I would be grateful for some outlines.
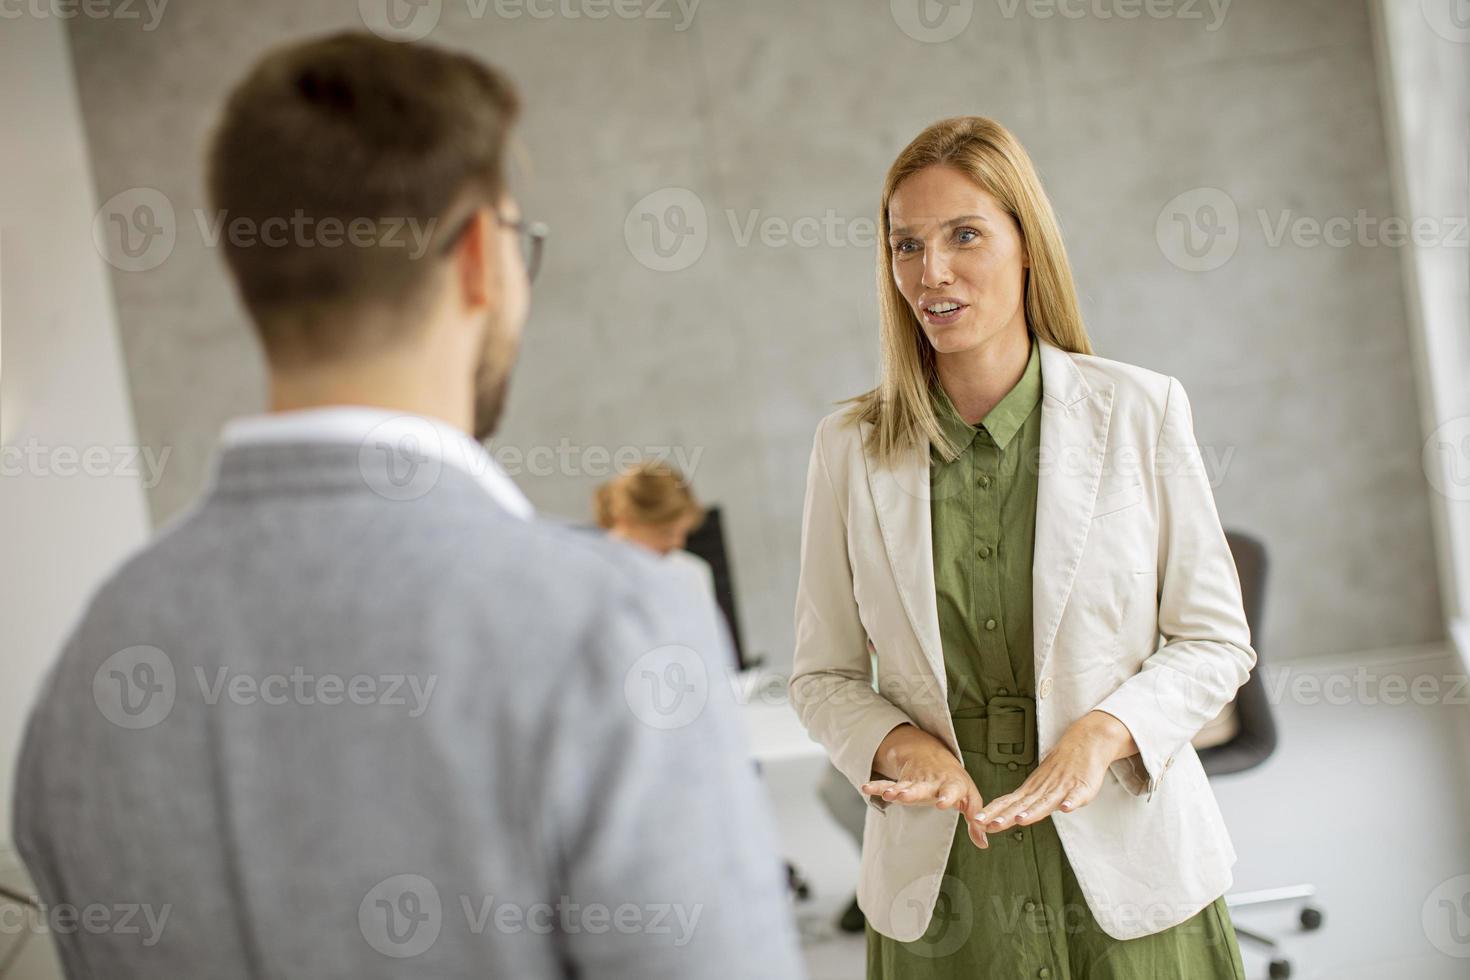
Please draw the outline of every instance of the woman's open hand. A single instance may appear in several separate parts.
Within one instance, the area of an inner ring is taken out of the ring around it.
[[[912,725],[900,725],[887,735],[875,755],[874,771],[883,775],[864,784],[860,789],[865,795],[878,796],[888,802],[914,806],[930,806],[942,810],[962,811],[972,841],[977,847],[988,848],[987,834],[975,818],[984,804],[980,792],[962,764],[941,740]]]
[[[996,798],[971,817],[972,822],[989,832],[998,832],[1013,824],[1021,826],[1035,824],[1058,810],[1069,813],[1091,802],[1100,789],[1108,767],[1114,761],[1137,751],[1130,732],[1120,720],[1105,712],[1094,710],[1072,724],[1024,782],[1013,792]]]

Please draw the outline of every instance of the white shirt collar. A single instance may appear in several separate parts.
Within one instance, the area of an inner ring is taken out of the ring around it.
[[[336,443],[364,446],[370,441],[397,446],[404,439],[413,439],[416,451],[458,468],[472,476],[499,505],[522,520],[531,520],[535,508],[483,446],[463,431],[440,419],[362,406],[344,405],[246,416],[229,421],[221,432],[222,447],[252,444],[292,443]]]

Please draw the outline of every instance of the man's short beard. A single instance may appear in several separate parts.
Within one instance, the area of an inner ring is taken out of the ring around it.
[[[475,439],[483,443],[492,437],[498,429],[507,399],[510,378],[515,366],[519,348],[518,340],[512,339],[509,325],[504,322],[501,311],[497,310],[487,315],[479,362],[476,366],[474,381],[473,434]]]
[[[492,437],[498,429],[507,397],[511,371],[507,368],[499,380],[492,380],[490,361],[486,358],[481,361],[476,373],[474,409],[474,438],[482,443]]]

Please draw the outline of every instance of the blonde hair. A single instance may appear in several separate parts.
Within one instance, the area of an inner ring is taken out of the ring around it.
[[[928,167],[942,165],[959,169],[995,198],[1019,226],[1020,236],[1030,262],[1026,275],[1024,307],[1027,326],[1037,337],[1071,353],[1093,353],[1078,307],[1074,282],[1055,215],[1031,160],[1019,141],[1001,124],[986,117],[955,117],[932,124],[902,151],[889,170],[883,188],[879,214],[877,273],[881,331],[882,374],[878,387],[838,404],[852,404],[847,420],[873,424],[867,446],[882,463],[890,464],[924,437],[949,461],[959,453],[944,433],[930,401],[929,386],[935,379],[935,354],[914,313],[895,282],[890,265],[889,206],[897,187],[908,177]]]
[[[618,520],[653,526],[663,526],[692,515],[696,526],[704,520],[705,512],[694,496],[688,481],[673,467],[666,463],[655,461],[644,461],[597,487],[595,499],[596,520],[604,528],[611,528]]]

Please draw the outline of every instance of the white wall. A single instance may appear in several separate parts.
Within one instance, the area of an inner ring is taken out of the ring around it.
[[[1440,574],[1441,603],[1462,659],[1470,666],[1470,256],[1465,225],[1470,185],[1470,22],[1454,20],[1455,0],[1416,3],[1375,0],[1375,36],[1398,214],[1426,222],[1428,243],[1410,244],[1402,250],[1424,438],[1423,464],[1432,492],[1430,496]]]
[[[0,851],[8,849],[14,759],[29,703],[46,668],[99,578],[147,534],[148,520],[141,479],[124,465],[137,442],[124,380],[108,269],[91,239],[94,195],[64,25],[55,18],[28,16],[0,21],[0,117],[6,124],[0,144],[0,434],[0,704]]]
[[[879,364],[871,225],[882,178],[893,157],[923,126],[944,115],[979,112],[1003,119],[1029,147],[1057,207],[1097,352],[1177,376],[1188,390],[1224,523],[1261,536],[1272,555],[1263,657],[1323,656],[1440,641],[1445,634],[1399,249],[1274,235],[1283,220],[1318,225],[1394,212],[1367,0],[1237,0],[1218,24],[1199,3],[1165,17],[1063,16],[1049,5],[977,3],[959,34],[939,42],[900,17],[916,0],[745,0],[701,3],[684,31],[674,4],[632,4],[650,17],[500,16],[504,6],[448,1],[421,6],[430,38],[502,64],[524,89],[530,170],[519,190],[523,211],[553,227],[498,450],[533,503],[546,511],[586,518],[594,486],[622,447],[685,453],[699,495],[724,507],[748,648],[788,667],[804,479],[816,422],[838,400],[871,386]],[[154,31],[136,20],[75,18],[69,26],[99,199],[153,187],[171,207],[176,240],[149,269],[113,275],[140,439],[175,452],[149,503],[160,521],[190,505],[206,481],[222,421],[262,407],[265,388],[256,344],[194,209],[206,209],[201,152],[229,88],[264,49],[287,39],[365,25],[359,3],[171,3]],[[1216,266],[1193,269],[1181,250],[1216,233],[1216,219],[1236,227]],[[678,254],[657,262],[650,228]]]

